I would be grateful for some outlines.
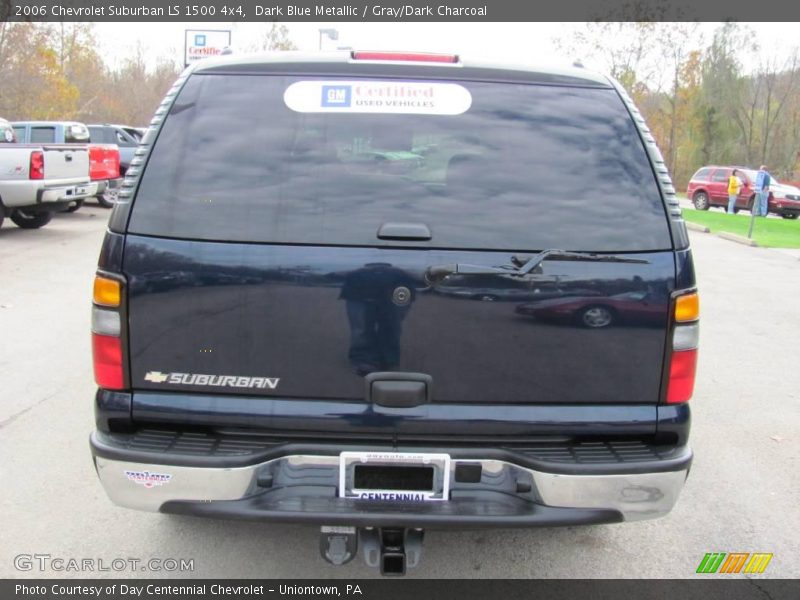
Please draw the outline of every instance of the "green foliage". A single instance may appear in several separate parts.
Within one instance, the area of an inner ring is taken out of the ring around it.
[[[789,220],[769,218],[757,218],[754,226],[753,237],[760,246],[765,247],[792,248],[800,248],[800,220]],[[700,211],[689,209],[683,209],[683,216],[686,221],[690,221],[708,227],[712,233],[723,232],[731,233],[746,237],[751,217],[748,213],[731,215],[714,210]]]
[[[92,23],[16,23],[0,22],[0,103],[0,116],[10,120],[77,120],[85,122],[116,122],[137,125],[146,125],[158,104],[179,73],[179,67],[172,62],[160,61],[152,68],[145,62],[141,48],[118,68],[112,70],[105,64],[96,47]]]

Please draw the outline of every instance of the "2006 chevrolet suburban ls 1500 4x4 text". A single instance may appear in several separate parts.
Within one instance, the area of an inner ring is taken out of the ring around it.
[[[671,510],[688,474],[692,455],[688,438],[698,339],[698,301],[687,233],[664,163],[639,113],[617,83],[581,69],[541,70],[469,62],[454,56],[357,52],[315,56],[291,54],[202,60],[189,68],[166,95],[125,177],[101,252],[94,293],[93,332],[97,428],[90,441],[99,478],[111,499],[122,506],[177,514],[320,524],[322,556],[337,564],[357,554],[389,575],[402,573],[419,560],[424,528],[519,527],[608,523],[659,517]]]

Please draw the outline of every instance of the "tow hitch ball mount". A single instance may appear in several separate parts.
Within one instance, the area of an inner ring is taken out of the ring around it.
[[[382,575],[393,576],[403,576],[408,569],[418,566],[421,558],[424,533],[423,529],[393,528],[377,528],[369,527],[363,528],[336,526],[322,526],[320,534],[320,551],[323,558],[333,565],[342,565],[353,559],[359,551],[365,563],[370,567],[379,568]]]

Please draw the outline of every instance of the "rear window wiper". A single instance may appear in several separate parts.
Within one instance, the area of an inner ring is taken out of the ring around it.
[[[498,267],[458,263],[430,266],[426,271],[426,278],[430,281],[434,282],[456,274],[485,275],[495,274],[521,277],[531,274],[545,259],[627,263],[648,264],[648,260],[623,256],[585,252],[573,252],[554,249],[548,249],[532,256],[516,255],[512,257],[512,265],[504,265]]]

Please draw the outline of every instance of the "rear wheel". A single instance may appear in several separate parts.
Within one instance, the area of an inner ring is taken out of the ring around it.
[[[34,229],[39,228],[49,223],[53,216],[53,212],[35,212],[27,211],[24,209],[17,209],[11,216],[11,220],[19,227],[25,229]]]
[[[113,207],[116,199],[116,190],[113,195],[108,191],[104,192],[106,193],[96,197],[97,200],[100,206],[104,208],[109,208]]]
[[[793,220],[798,218],[798,213],[782,213],[781,216],[782,218],[787,219]]]
[[[67,207],[66,212],[72,213],[80,209],[83,204],[84,201],[81,199],[82,200],[78,200],[68,208]]]
[[[693,204],[697,210],[707,210],[710,208],[708,195],[704,192],[697,192],[693,197]]]
[[[591,306],[584,309],[580,314],[580,320],[583,325],[589,328],[600,328],[610,326],[614,318],[611,310],[603,306]]]

